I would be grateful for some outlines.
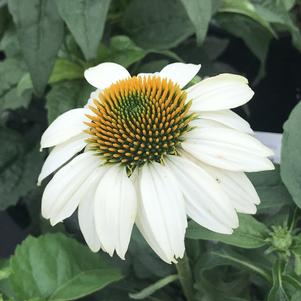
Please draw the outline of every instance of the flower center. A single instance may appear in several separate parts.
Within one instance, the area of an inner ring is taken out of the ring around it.
[[[182,135],[190,129],[189,122],[194,118],[193,114],[188,113],[191,102],[186,102],[187,94],[178,85],[169,80],[154,76],[133,77],[116,82],[99,94],[98,99],[93,99],[94,105],[89,107],[94,114],[88,116],[91,121],[88,123],[89,129],[87,132],[90,136],[88,140],[88,144],[91,149],[98,153],[103,160],[107,163],[121,163],[131,169],[135,167],[140,166],[147,162],[153,161],[162,162],[165,155],[177,155],[179,146],[182,140]]]

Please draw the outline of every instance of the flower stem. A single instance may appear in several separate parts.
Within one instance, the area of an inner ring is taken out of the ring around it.
[[[180,259],[176,265],[176,268],[179,276],[179,280],[181,284],[183,291],[184,294],[187,300],[188,301],[193,301],[193,285],[192,274],[190,266],[188,257],[187,257],[186,253],[185,253],[182,259]]]

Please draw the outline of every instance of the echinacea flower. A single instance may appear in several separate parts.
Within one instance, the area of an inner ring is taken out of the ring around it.
[[[248,123],[229,109],[245,104],[252,98],[253,92],[244,77],[232,74],[223,74],[205,79],[187,89],[183,89],[199,71],[200,65],[177,63],[167,65],[159,73],[131,76],[127,70],[118,64],[106,62],[85,71],[85,78],[90,84],[97,88],[84,108],[73,109],[61,115],[48,127],[41,139],[41,148],[54,147],[46,160],[39,177],[39,182],[56,171],[53,177],[46,187],[42,199],[42,215],[54,225],[72,215],[77,208],[80,228],[87,244],[93,252],[103,249],[111,255],[115,252],[123,259],[127,250],[134,223],[154,251],[165,261],[170,263],[183,256],[185,231],[187,226],[187,215],[202,226],[219,233],[230,234],[239,225],[237,212],[254,214],[260,201],[254,188],[244,172],[251,172],[273,169],[273,165],[268,158],[272,152],[252,136],[252,131]]]

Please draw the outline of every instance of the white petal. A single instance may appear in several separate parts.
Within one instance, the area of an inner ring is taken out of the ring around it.
[[[107,167],[99,166],[99,161],[95,164],[91,164],[91,166],[86,166],[84,170],[74,179],[72,183],[68,185],[60,195],[57,200],[53,210],[50,220],[51,225],[53,226],[67,218],[71,216],[78,206],[81,201],[86,197],[89,192],[95,181],[99,180],[106,170]]]
[[[182,63],[176,62],[178,63],[173,63],[166,66],[160,71],[160,77],[169,79],[178,84],[181,88],[188,84],[194,77],[199,71],[201,67],[201,65],[189,64]]]
[[[75,136],[80,134],[89,127],[83,122],[87,122],[90,120],[84,114],[91,114],[91,110],[84,108],[76,108],[78,109],[73,109],[64,113],[56,118],[50,125],[46,130],[42,136],[41,141],[41,148],[51,147],[64,142]]]
[[[220,74],[220,75],[208,78],[202,81],[187,89],[188,99],[193,99],[191,110],[196,111],[212,111],[221,110],[238,107],[246,103],[253,97],[254,93],[248,85],[248,81],[243,77],[238,75],[228,74]]]
[[[214,179],[200,167],[185,157],[169,156],[167,163],[173,173],[176,177],[178,185],[182,191],[186,202],[187,214],[194,220],[201,225],[211,230],[219,233],[230,234],[232,233],[232,229],[238,227],[238,218],[233,206],[224,192],[220,188]]]
[[[44,179],[74,156],[77,153],[83,149],[86,145],[85,139],[87,138],[87,134],[80,134],[70,139],[65,142],[54,147],[54,148],[50,153],[45,161],[38,179],[38,183],[39,185],[42,181]]]
[[[181,191],[179,190],[174,177],[167,167],[157,163],[153,163],[148,165],[143,166],[140,179],[140,195],[141,199],[139,203],[137,225],[142,234],[157,254],[164,260],[169,263],[176,262],[175,258],[182,257],[185,249],[184,242],[185,232],[187,225],[184,200]]]
[[[109,62],[105,62],[98,65],[85,70],[84,75],[87,81],[93,86],[99,89],[104,89],[108,87],[115,82],[130,77],[130,75],[128,71],[122,66],[118,64]]]
[[[45,188],[42,199],[42,214],[44,218],[53,218],[60,213],[60,210],[72,196],[73,194],[85,180],[89,174],[91,172],[98,166],[99,162],[99,158],[87,152],[77,156],[71,161],[57,172],[52,179]]]
[[[243,133],[227,128],[200,128],[194,129],[187,134],[185,142],[182,143],[182,147],[188,152],[200,160],[206,163],[217,167],[235,171],[256,171],[274,169],[274,167],[270,160],[266,159],[267,156],[271,156],[273,152],[253,137]]]
[[[96,190],[95,197],[95,216],[96,230],[104,251],[108,252],[112,256],[115,250],[118,255],[123,259],[128,248],[133,225],[136,218],[137,208],[137,198],[133,183],[131,181],[127,176],[125,168],[118,166],[112,166],[101,180]]]
[[[157,75],[159,75],[159,72],[156,72],[152,73],[141,73],[137,74],[137,77],[147,77]]]
[[[212,120],[218,122],[218,123],[226,126],[246,133],[253,134],[253,132],[248,122],[246,121],[237,114],[230,110],[223,110],[221,111],[216,111],[202,112],[199,119],[193,120],[191,124],[197,124],[201,119]]]
[[[236,172],[224,170],[212,167],[204,164],[198,163],[204,169],[216,180],[218,184],[223,190],[228,195],[229,199],[234,207],[238,212],[249,214],[256,214],[256,206],[261,202],[258,195],[250,180],[248,178],[243,172]]]
[[[78,216],[79,226],[86,242],[90,249],[94,252],[100,251],[101,244],[96,231],[95,218],[94,212],[95,204],[95,195],[96,189],[99,184],[99,181],[102,177],[107,168],[104,167],[96,170],[90,178],[91,184],[88,190],[86,195],[83,196],[79,204],[78,209]]]

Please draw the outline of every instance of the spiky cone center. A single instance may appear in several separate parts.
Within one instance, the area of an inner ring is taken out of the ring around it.
[[[90,149],[96,152],[105,163],[120,163],[126,166],[130,170],[147,162],[155,161],[161,163],[166,155],[177,155],[180,145],[183,140],[183,134],[190,129],[189,123],[195,116],[188,111],[191,105],[191,101],[187,102],[187,95],[185,91],[181,90],[179,86],[170,80],[164,79],[157,76],[139,77],[134,76],[117,82],[101,92],[89,107],[93,114],[86,116],[91,120],[87,124],[90,128],[86,131],[90,136],[87,141]]]

